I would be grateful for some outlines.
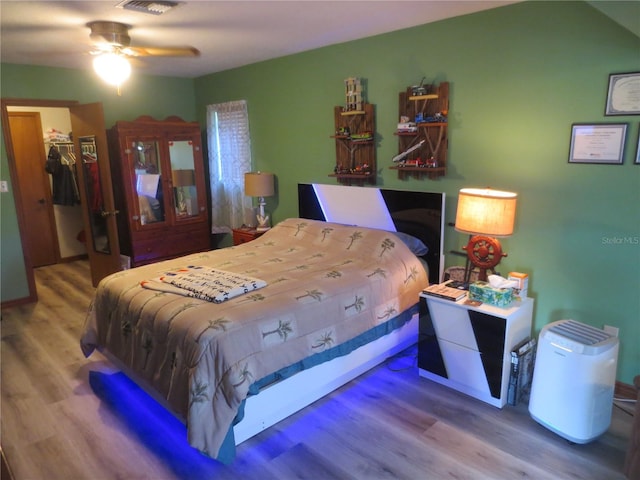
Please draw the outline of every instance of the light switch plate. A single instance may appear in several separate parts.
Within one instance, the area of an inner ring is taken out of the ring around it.
[[[0,181],[0,193],[7,193],[8,191],[8,182],[6,181]]]

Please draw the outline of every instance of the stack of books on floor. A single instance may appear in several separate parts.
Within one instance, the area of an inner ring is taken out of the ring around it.
[[[461,287],[461,283],[452,280],[439,284],[435,284],[429,285],[426,289],[422,290],[425,294],[453,301],[459,301],[467,296],[467,291]]]
[[[535,361],[536,347],[536,338],[531,338],[522,342],[513,349],[511,353],[511,370],[508,390],[507,395],[507,402],[511,405],[517,405],[529,392],[533,375],[533,370]]]

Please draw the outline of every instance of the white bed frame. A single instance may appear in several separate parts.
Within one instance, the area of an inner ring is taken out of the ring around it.
[[[416,312],[407,323],[378,339],[363,345],[350,353],[301,371],[285,379],[264,388],[256,395],[246,398],[243,420],[234,426],[235,445],[238,445],[309,405],[393,356],[417,343],[419,316]],[[122,371],[150,396],[184,424],[186,420],[174,412],[166,400],[153,387],[107,350],[103,349],[99,352],[112,363],[116,369]]]
[[[257,395],[248,397],[245,403],[245,414],[243,420],[234,426],[235,444],[239,444],[302,409],[340,387],[392,356],[404,350],[417,342],[418,328],[418,314],[414,314],[409,322],[401,327],[378,339],[362,346],[347,355],[339,357],[302,371],[263,390]]]

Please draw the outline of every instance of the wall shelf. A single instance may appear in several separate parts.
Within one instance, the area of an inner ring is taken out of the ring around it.
[[[414,95],[409,96],[409,100],[414,101],[436,99],[438,98],[438,95],[434,94],[428,94],[426,95],[418,95],[414,96]]]
[[[336,162],[333,173],[327,176],[337,179],[341,183],[349,185],[353,184],[376,183],[375,141],[374,104],[364,104],[364,110],[356,110],[344,111],[343,107],[339,106],[334,107],[334,114],[335,134],[329,137],[335,140],[336,154]]]
[[[449,82],[443,82],[438,85],[431,85],[429,94],[421,95],[412,95],[412,87],[408,88],[399,94],[399,117],[408,117],[410,122],[414,123],[416,131],[398,131],[394,133],[398,138],[398,151],[400,155],[413,147],[420,145],[409,153],[396,164],[388,168],[398,171],[399,179],[427,177],[432,180],[447,174],[448,126],[447,118],[449,107]]]
[[[446,168],[440,167],[424,167],[402,166],[391,166],[390,169],[398,171],[398,175],[401,180],[408,178],[406,177],[421,178],[426,175],[431,179],[435,179],[445,174],[446,172]]]

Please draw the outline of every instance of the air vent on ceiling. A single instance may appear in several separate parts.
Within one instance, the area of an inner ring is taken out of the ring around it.
[[[129,0],[125,0],[116,5],[116,8],[120,8],[156,15],[160,15],[179,5],[182,2],[166,1],[149,1]]]

